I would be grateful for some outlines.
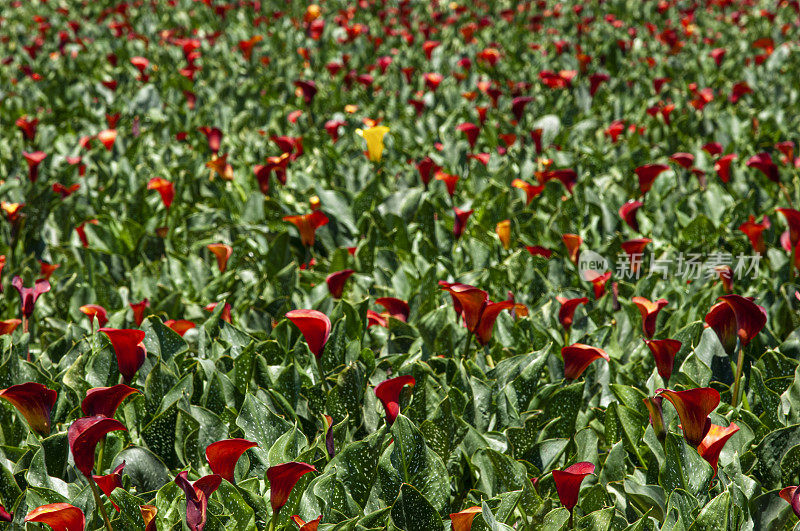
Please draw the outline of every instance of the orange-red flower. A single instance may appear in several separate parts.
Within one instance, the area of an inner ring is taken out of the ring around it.
[[[738,338],[743,348],[765,327],[767,319],[766,310],[761,306],[754,303],[751,299],[737,295],[731,294],[719,297],[720,302],[712,306],[705,319],[706,325],[714,330],[723,346],[729,354],[733,353]]]
[[[529,183],[521,179],[514,179],[511,184],[511,186],[516,188],[521,189],[525,192],[526,196],[526,205],[530,204],[531,200],[541,194],[545,187],[543,184],[535,185]]]
[[[220,243],[208,244],[207,247],[214,255],[216,259],[219,271],[221,272],[225,272],[228,260],[233,252],[232,247],[228,245]]]
[[[580,343],[576,343],[572,345],[561,348],[561,354],[564,361],[564,378],[571,380],[579,378],[592,362],[598,359],[603,359],[607,362],[610,362],[610,358],[604,350],[599,348]]]
[[[102,328],[98,331],[105,333],[109,339],[115,352],[118,363],[119,370],[126,382],[130,382],[145,360],[146,350],[142,342],[145,336],[145,332],[140,330],[132,329],[124,329]]]
[[[283,221],[289,222],[295,225],[299,231],[302,244],[309,247],[313,246],[315,241],[315,232],[318,228],[327,224],[329,220],[325,214],[318,210],[309,214],[289,216],[284,217]]]
[[[299,531],[317,531],[320,522],[322,518],[322,514],[315,519],[307,522],[302,519],[299,515],[293,515],[292,519],[297,526],[300,528]]]
[[[257,443],[240,438],[223,440],[218,441],[207,446],[205,452],[206,458],[212,471],[231,483],[234,483],[234,473],[237,462],[247,449],[259,446]]]
[[[141,505],[139,507],[141,515],[145,524],[145,531],[157,531],[156,522],[156,516],[158,511],[156,507],[152,505]]]
[[[111,151],[117,137],[117,133],[116,129],[108,129],[102,131],[98,133],[97,137],[99,141],[103,144],[107,151]]]
[[[154,177],[149,180],[147,187],[148,190],[155,190],[160,194],[164,208],[169,208],[173,202],[174,196],[174,187],[173,183],[160,177]]]
[[[660,174],[669,169],[669,166],[661,164],[650,164],[638,167],[634,170],[639,180],[639,185],[641,194],[644,195],[650,190],[655,180]]]
[[[316,471],[315,467],[309,464],[301,462],[288,462],[282,464],[270,467],[266,472],[267,478],[270,483],[270,501],[273,513],[277,513],[285,504],[288,500],[290,494],[299,479],[307,473]]]
[[[497,223],[496,228],[496,233],[504,249],[508,250],[510,248],[511,240],[511,224],[510,220],[504,220]]]
[[[482,513],[482,508],[479,506],[473,506],[459,512],[449,514],[453,531],[471,531],[473,521],[476,515]]]
[[[323,350],[329,336],[331,329],[331,323],[328,317],[323,313],[319,311],[310,309],[298,309],[287,312],[286,317],[298,327],[312,353],[318,358],[322,357]]]
[[[29,169],[29,173],[28,177],[31,182],[36,182],[38,178],[38,167],[44,160],[47,156],[47,154],[41,151],[32,152],[30,153],[23,151],[22,153],[28,165]]]
[[[579,235],[575,234],[562,234],[562,240],[564,244],[567,249],[569,259],[573,264],[577,264],[579,256],[580,250],[580,246],[582,243],[582,239]]]
[[[33,382],[28,382],[16,385],[0,391],[0,399],[4,399],[13,405],[26,420],[31,430],[44,437],[50,434],[51,426],[50,413],[57,399],[57,392],[41,384]]]
[[[711,424],[709,415],[716,408],[720,401],[720,393],[712,388],[706,387],[680,391],[674,391],[667,389],[660,389],[656,390],[657,395],[667,398],[673,405],[680,419],[684,437],[689,444],[695,448],[699,446],[709,431]]]
[[[0,320],[0,336],[9,334],[13,333],[22,321],[19,319],[9,319],[7,320]]]
[[[712,424],[706,435],[700,444],[697,449],[699,454],[711,465],[716,475],[718,467],[718,461],[721,452],[727,442],[735,433],[739,431],[739,427],[735,423],[731,423],[728,427],[724,427]]]
[[[89,317],[90,321],[97,319],[99,327],[103,327],[108,321],[107,313],[106,309],[99,305],[93,304],[90,304],[79,307],[80,311]]]
[[[763,217],[761,223],[756,222],[754,216],[750,214],[748,221],[739,226],[739,230],[745,233],[749,240],[755,252],[762,254],[766,253],[766,248],[763,236],[763,232],[770,227],[770,223],[769,219],[765,214]]]
[[[629,240],[621,243],[621,247],[628,257],[630,262],[630,268],[634,273],[639,272],[645,247],[653,241],[645,237]]]
[[[658,440],[663,442],[666,437],[667,431],[664,423],[662,406],[663,398],[659,396],[643,398],[643,401],[649,413],[649,421]]]
[[[474,148],[477,141],[478,136],[480,132],[480,128],[476,125],[472,123],[466,122],[468,123],[463,123],[457,126],[456,130],[464,133],[467,138],[470,148]]]
[[[459,180],[459,175],[449,174],[439,170],[434,173],[435,174],[434,178],[445,183],[446,188],[450,197],[454,195],[456,186]]]
[[[374,391],[376,397],[380,400],[384,407],[386,414],[386,420],[389,425],[393,424],[400,412],[399,401],[401,392],[405,386],[414,387],[416,382],[414,377],[406,375],[386,380],[377,385]]]
[[[144,313],[146,308],[149,307],[149,300],[146,298],[141,301],[137,303],[130,302],[129,304],[133,311],[134,321],[138,327],[140,326],[144,319]]]
[[[230,323],[231,321],[231,305],[226,302],[220,315],[220,318],[224,321]],[[211,303],[204,307],[205,311],[213,312],[219,303]]]
[[[453,231],[454,237],[457,241],[462,236],[468,219],[472,214],[475,210],[462,210],[454,207],[454,222]]]
[[[642,317],[642,326],[645,337],[652,338],[655,332],[656,323],[658,314],[662,308],[668,304],[667,299],[660,299],[654,302],[639,296],[634,296],[631,300],[638,308]]]
[[[26,515],[25,522],[30,522],[43,523],[50,526],[55,531],[85,531],[85,517],[83,512],[79,508],[67,503],[52,503],[35,508]]]
[[[126,464],[124,461],[113,470],[110,474],[104,475],[93,475],[92,478],[103,493],[107,496],[118,513],[120,509],[114,501],[110,499],[111,493],[117,488],[123,488],[122,479],[122,472]]]
[[[639,226],[638,221],[636,218],[636,213],[643,205],[643,203],[639,201],[631,200],[621,206],[618,212],[620,216],[634,231],[639,232]]]
[[[196,327],[195,323],[191,321],[182,319],[169,319],[163,322],[165,326],[166,326],[182,337],[190,330]]]
[[[593,292],[596,299],[599,299],[604,295],[607,282],[613,274],[609,271],[602,274],[593,270],[585,270],[583,273],[584,278],[588,281],[592,283]]]

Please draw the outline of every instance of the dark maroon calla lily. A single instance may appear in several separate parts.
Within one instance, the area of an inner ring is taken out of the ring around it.
[[[307,343],[309,348],[318,360],[322,355],[324,347],[328,339],[331,329],[331,324],[329,318],[324,314],[316,310],[304,309],[300,309],[287,312],[286,317],[296,325],[300,330]]]
[[[50,434],[51,426],[50,413],[57,399],[57,392],[39,383],[29,382],[12,386],[0,392],[0,399],[4,399],[13,405],[26,420],[31,430],[44,437]]]
[[[345,284],[350,277],[355,271],[351,269],[347,269],[329,274],[326,278],[326,282],[329,290],[329,292],[334,299],[340,299],[342,295]]]
[[[561,348],[561,354],[564,361],[564,378],[571,380],[579,378],[592,362],[598,359],[603,359],[607,362],[610,362],[610,358],[604,350],[584,344],[576,343],[572,345]]]
[[[568,299],[564,297],[558,296],[556,298],[561,305],[558,316],[559,321],[564,329],[569,331],[573,322],[574,314],[579,305],[588,303],[589,299],[585,297]]]
[[[433,175],[441,169],[429,156],[427,156],[417,162],[415,166],[426,189]]]
[[[741,342],[741,347],[746,346],[766,325],[767,318],[765,309],[748,298],[737,295],[732,294],[719,297],[720,302],[712,306],[705,319],[706,325],[714,330],[726,351],[730,354],[735,350],[737,337]]]
[[[793,511],[797,517],[800,517],[800,487],[796,486],[792,486],[783,488],[778,495],[792,506]]]
[[[642,321],[643,331],[646,338],[652,338],[654,334],[658,315],[662,308],[668,304],[667,299],[660,299],[654,302],[639,296],[635,296],[630,300],[636,305],[640,312],[642,317]]]
[[[512,114],[518,122],[522,119],[523,114],[525,107],[534,99],[531,97],[525,96],[521,96],[513,99],[511,105]]]
[[[123,488],[122,479],[122,472],[125,466],[124,460],[112,473],[105,475],[93,475],[93,479],[102,492],[107,496],[118,513],[121,509],[110,498],[111,493],[117,488]]]
[[[724,427],[712,424],[707,434],[697,449],[699,454],[711,465],[716,475],[718,468],[718,462],[720,454],[726,443],[735,433],[739,431],[739,427],[735,423],[731,423],[728,427]]]
[[[183,471],[176,476],[174,482],[184,491],[186,498],[186,523],[190,531],[203,531],[207,518],[207,507],[209,498],[218,488],[222,480],[221,476],[214,474],[205,476],[192,483],[188,479],[188,472]]]
[[[12,277],[12,286],[16,288],[20,295],[21,301],[21,310],[22,314],[26,319],[30,317],[34,310],[34,306],[39,297],[50,290],[50,283],[45,279],[40,279],[36,280],[33,287],[29,288],[24,287],[22,279],[18,276]]]
[[[628,226],[630,226],[634,231],[639,232],[639,225],[636,216],[637,210],[643,206],[643,202],[631,200],[627,202],[620,207],[618,212],[620,216]]]
[[[678,414],[685,439],[692,446],[697,448],[701,443],[709,431],[711,424],[709,414],[715,410],[720,401],[720,393],[712,388],[706,387],[680,391],[674,391],[667,389],[657,389],[657,396],[662,396],[671,402]]]
[[[318,90],[315,83],[313,81],[303,80],[298,80],[294,82],[295,87],[297,87],[304,101],[307,105],[311,104]]]
[[[123,384],[118,384],[111,387],[100,387],[89,389],[81,405],[82,410],[85,416],[91,416],[102,415],[110,418],[114,418],[116,411],[123,401],[129,396],[140,392],[133,388]]]
[[[67,503],[53,503],[38,507],[28,513],[25,518],[25,522],[31,522],[42,523],[48,525],[55,531],[85,531],[85,517],[83,512],[79,508]]]
[[[559,499],[563,506],[572,512],[577,503],[581,485],[585,477],[594,473],[595,465],[589,462],[580,462],[567,467],[564,471],[554,470],[552,473]]]
[[[669,169],[669,166],[662,164],[650,164],[638,167],[634,170],[638,178],[640,191],[642,195],[645,195],[651,188],[656,179],[660,174]]]
[[[288,462],[268,468],[266,475],[270,483],[270,501],[273,513],[277,513],[285,504],[298,480],[304,475],[310,472],[315,472],[316,468],[309,464],[301,462]]]
[[[234,473],[237,462],[247,449],[259,446],[258,444],[241,438],[234,438],[213,443],[207,446],[205,452],[206,458],[212,471],[213,472],[229,482],[234,484]]]
[[[376,299],[375,303],[385,308],[389,316],[393,317],[406,323],[411,312],[408,304],[406,301],[392,297],[382,297]]]
[[[117,420],[100,415],[88,417],[83,417],[76,420],[71,424],[68,430],[68,439],[75,465],[87,478],[91,478],[94,465],[96,444],[104,438],[107,433],[114,431],[127,431],[126,427]]]
[[[661,377],[665,385],[669,382],[673,370],[674,360],[675,356],[680,349],[682,345],[681,341],[670,339],[663,339],[659,340],[645,340],[645,343],[652,353],[654,357],[658,373]]]
[[[145,360],[146,354],[146,350],[142,342],[145,336],[145,332],[140,330],[132,329],[122,329],[102,328],[98,331],[105,333],[109,339],[113,347],[118,363],[119,370],[126,382],[130,382]]]
[[[780,182],[778,167],[773,161],[769,153],[763,152],[749,158],[746,164],[749,167],[757,169],[763,173],[767,178],[774,182]]]
[[[389,425],[392,425],[396,419],[400,411],[399,405],[400,393],[405,386],[414,387],[416,382],[414,377],[410,376],[401,376],[384,381],[377,385],[374,391],[376,396],[383,404],[386,414],[386,420]]]

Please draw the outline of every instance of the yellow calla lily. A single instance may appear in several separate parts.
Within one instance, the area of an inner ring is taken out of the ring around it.
[[[384,136],[391,130],[385,126],[374,126],[363,130],[361,129],[356,130],[356,133],[366,141],[369,161],[380,162],[384,148]]]

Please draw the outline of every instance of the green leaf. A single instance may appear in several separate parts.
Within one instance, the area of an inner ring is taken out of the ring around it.
[[[443,522],[437,511],[421,493],[411,485],[404,483],[401,487],[399,495],[392,506],[391,515],[392,522],[398,527],[406,531],[416,531],[425,530],[435,531],[444,529]]]

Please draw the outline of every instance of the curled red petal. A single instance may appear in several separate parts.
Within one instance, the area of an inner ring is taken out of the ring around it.
[[[399,406],[399,400],[402,389],[407,385],[411,387],[415,386],[415,378],[409,375],[405,375],[387,380],[377,385],[374,391],[376,396],[382,403],[385,409],[387,422],[390,425],[394,423],[400,411]]]
[[[329,318],[320,311],[308,309],[299,309],[287,312],[286,317],[291,321],[299,328],[307,343],[310,350],[317,358],[321,357],[325,345],[328,339],[331,329],[331,324]]]
[[[112,431],[127,431],[126,427],[117,420],[100,415],[76,419],[70,426],[68,430],[68,439],[75,465],[87,478],[91,477],[94,464],[96,444],[108,433]]]
[[[270,483],[270,502],[274,513],[279,511],[288,500],[290,494],[299,479],[307,473],[316,471],[315,467],[309,464],[301,462],[289,462],[270,467],[267,471],[267,478]]]
[[[231,483],[234,483],[234,473],[236,465],[239,459],[244,452],[250,448],[257,447],[257,443],[240,438],[219,441],[208,445],[205,451],[206,458],[212,471]]]
[[[609,362],[610,358],[604,350],[584,344],[576,343],[575,344],[561,348],[561,354],[564,361],[564,377],[567,379],[576,379],[580,377],[588,366],[594,361],[601,358]]]

